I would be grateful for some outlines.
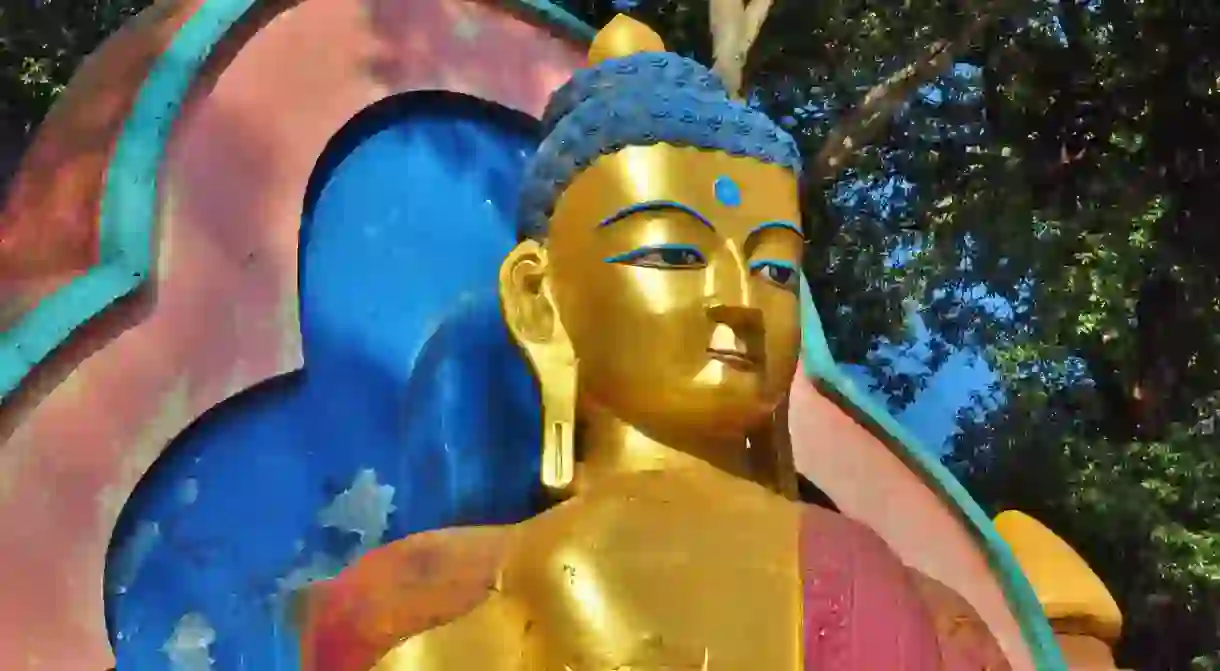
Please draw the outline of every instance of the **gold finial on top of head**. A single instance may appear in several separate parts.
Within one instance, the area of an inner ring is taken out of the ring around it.
[[[606,60],[623,57],[642,52],[665,52],[666,48],[662,39],[658,34],[646,25],[624,14],[618,14],[600,30],[594,38],[588,52],[589,65],[596,65]]]

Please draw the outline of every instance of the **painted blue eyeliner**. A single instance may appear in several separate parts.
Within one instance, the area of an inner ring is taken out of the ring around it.
[[[607,226],[638,213],[662,210],[675,210],[683,212],[695,218],[709,228],[714,230],[714,226],[707,217],[691,207],[674,201],[657,200],[637,203],[627,206],[608,217],[598,224],[598,228]]]
[[[763,223],[757,226],[751,231],[750,235],[756,234],[764,230],[773,229],[780,229],[789,230],[804,238],[803,233],[798,225],[792,222],[781,220],[776,220]]]
[[[768,259],[761,259],[750,262],[749,267],[751,271],[757,270],[767,266],[773,266],[789,270],[795,272],[798,270],[796,265],[788,261]]]
[[[691,252],[699,258],[701,263],[705,263],[704,255],[695,246],[682,244],[658,244],[640,247],[627,252],[607,257],[603,261],[607,263],[625,263],[630,262],[652,253],[660,251],[680,251]]]
[[[755,273],[765,268],[771,267],[786,270],[791,274],[788,280],[801,277],[796,265],[790,262],[776,259],[760,259],[751,262],[748,267],[751,273]],[[794,290],[799,287],[790,286],[788,281],[779,281],[771,277],[764,277],[763,279],[777,286],[790,290]]]

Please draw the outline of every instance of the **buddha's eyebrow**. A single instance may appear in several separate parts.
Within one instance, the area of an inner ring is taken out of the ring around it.
[[[788,230],[794,233],[798,236],[804,239],[803,233],[799,226],[792,222],[785,220],[775,220],[762,223],[753,228],[746,238],[752,237],[766,230],[773,229],[777,229]]]
[[[678,202],[662,200],[654,200],[635,203],[623,208],[606,218],[598,224],[598,228],[608,226],[638,213],[665,210],[675,210],[688,214],[710,229],[715,230],[715,228],[708,218],[693,208]]]

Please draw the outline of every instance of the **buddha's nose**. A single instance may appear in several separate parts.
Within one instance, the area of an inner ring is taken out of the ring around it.
[[[705,280],[704,294],[706,304],[710,306],[722,306],[732,308],[754,308],[754,303],[751,282],[751,274],[744,256],[744,250],[732,241],[727,241],[723,253],[709,265]]]
[[[727,325],[740,336],[760,332],[763,326],[763,314],[760,309],[746,306],[737,306],[720,303],[715,303],[708,306],[707,311],[709,318],[715,323]]]
[[[718,349],[726,349],[740,352],[756,363],[762,363],[766,358],[765,337],[762,311],[756,308],[721,304],[710,304],[707,309],[708,316],[717,327],[713,332],[711,347]],[[717,343],[718,336],[727,336],[731,343]],[[732,335],[719,332],[726,326]]]

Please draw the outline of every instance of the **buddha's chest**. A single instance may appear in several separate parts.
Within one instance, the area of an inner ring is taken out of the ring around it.
[[[567,503],[530,522],[504,576],[503,591],[528,611],[528,668],[561,671],[652,671],[690,669],[717,671],[785,671],[799,669],[802,641],[800,573],[798,551],[799,508],[763,491],[727,489],[718,497],[708,492],[690,493],[672,487],[662,491],[625,491]]]

